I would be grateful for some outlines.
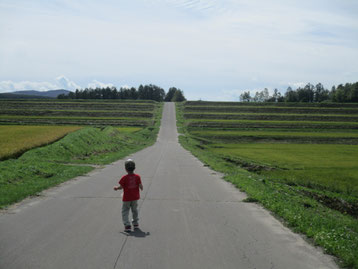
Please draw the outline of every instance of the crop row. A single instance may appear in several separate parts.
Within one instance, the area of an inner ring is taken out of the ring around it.
[[[309,114],[313,113],[318,114],[347,114],[358,115],[358,108],[328,108],[306,107],[280,107],[266,106],[268,107],[262,106],[192,106],[184,105],[184,113],[193,112],[208,112],[215,113],[213,112],[240,113],[278,113],[287,114],[285,113],[292,114]]]
[[[151,100],[133,100],[111,99],[21,99],[0,99],[0,104],[3,103],[34,103],[32,102],[41,103],[64,103],[62,104],[69,103],[110,103],[127,104],[154,104],[158,102]]]
[[[0,117],[0,125],[35,125],[81,125],[104,126],[141,126],[141,127],[150,125],[153,120],[148,120],[137,118],[104,118],[82,117],[26,117]]]
[[[224,106],[234,106],[238,107],[247,106],[253,106],[258,107],[256,106],[265,107],[271,106],[280,107],[287,107],[285,108],[294,107],[306,107],[339,108],[358,108],[358,103],[314,103],[292,102],[281,102],[277,103],[265,102],[260,103],[254,102],[222,102],[202,101],[188,101],[184,104],[187,106],[194,106],[198,107],[207,106],[213,107]]]
[[[224,130],[226,131],[220,130],[205,130],[200,129],[196,130],[191,130],[190,133],[195,135],[202,136],[212,137],[223,136],[256,136],[254,137],[261,136],[285,136],[285,137],[289,136],[298,137],[296,136],[305,137],[318,137],[341,138],[358,138],[358,130],[354,131],[347,132],[343,132],[339,130],[329,131],[311,131],[297,130],[291,131],[287,130],[283,131],[279,131],[274,129],[262,131],[263,130]]]
[[[289,129],[293,128],[308,129],[316,128],[314,129],[358,129],[358,123],[350,122],[351,123],[339,122],[324,122],[302,121],[275,121],[243,120],[242,121],[236,120],[226,120],[216,121],[205,120],[201,121],[190,121],[185,124],[189,127],[212,128],[228,129],[243,128],[243,129],[252,128],[256,129],[257,128],[278,128],[282,129],[285,128]]]
[[[349,116],[341,115],[320,115],[298,114],[273,114],[268,113],[264,114],[252,113],[241,113],[243,114],[235,113],[237,114],[231,113],[185,113],[184,116],[185,119],[207,119],[240,120],[265,120],[263,121],[271,120],[294,121],[335,121],[354,122],[358,122],[358,116],[354,115],[347,115]]]
[[[287,133],[265,132],[258,131],[256,132],[235,132],[225,131],[221,132],[199,131],[191,131],[190,133],[195,136],[199,138],[209,139],[211,141],[218,141],[226,143],[236,143],[261,142],[269,143],[273,142],[290,143],[309,143],[320,144],[324,143],[333,144],[345,144],[358,145],[358,133],[344,134],[330,133],[326,134],[322,133],[301,133],[297,132],[293,133],[285,132]]]
[[[0,115],[6,115],[29,116],[68,116],[79,117],[83,116],[92,117],[134,117],[149,118],[153,117],[153,113],[149,111],[149,112],[143,111],[145,112],[135,111],[92,111],[94,110],[89,111],[67,110],[28,110],[24,109],[12,110],[8,110],[0,109]]]
[[[136,104],[118,103],[61,103],[53,102],[55,103],[47,102],[4,102],[0,102],[0,109],[6,110],[7,109],[28,109],[43,110],[47,109],[54,110],[107,110],[136,111],[151,111],[155,108],[155,104],[140,104],[134,103]]]

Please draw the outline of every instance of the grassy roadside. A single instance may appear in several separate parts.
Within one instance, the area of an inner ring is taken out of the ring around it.
[[[339,264],[344,267],[358,268],[358,228],[357,219],[351,216],[329,208],[315,199],[303,194],[308,191],[306,187],[295,185],[290,185],[286,182],[274,181],[270,180],[263,175],[256,174],[243,169],[234,164],[224,160],[219,154],[206,150],[204,145],[199,141],[194,139],[186,130],[184,123],[184,119],[177,105],[177,124],[180,135],[179,140],[183,147],[192,152],[195,156],[215,170],[225,174],[225,179],[230,182],[243,191],[248,194],[247,202],[257,202],[272,212],[294,231],[305,235],[313,244],[321,246],[325,252],[332,254],[339,258]]]
[[[155,143],[160,124],[162,109],[162,104],[156,110],[152,125],[135,132],[122,131],[114,127],[95,128],[91,127],[87,127],[75,132],[69,134],[62,139],[50,145],[30,150],[17,159],[11,159],[0,162],[0,210],[29,196],[35,195],[45,189],[59,184],[75,177],[89,172],[95,168],[91,166],[82,166],[77,164],[107,164],[124,157],[132,153],[142,149]]]

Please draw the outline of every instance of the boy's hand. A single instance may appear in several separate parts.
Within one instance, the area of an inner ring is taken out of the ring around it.
[[[116,191],[120,188],[118,186],[114,186],[113,190],[114,189]]]

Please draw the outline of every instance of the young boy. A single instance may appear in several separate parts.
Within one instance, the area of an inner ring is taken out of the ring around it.
[[[122,213],[122,217],[125,228],[125,232],[131,232],[131,224],[129,220],[129,214],[130,208],[132,211],[133,221],[132,221],[134,229],[139,229],[138,220],[138,201],[140,198],[140,194],[139,189],[143,191],[143,184],[142,186],[140,175],[134,174],[135,166],[135,162],[129,158],[125,163],[125,168],[127,172],[127,175],[124,175],[119,182],[119,186],[115,186],[114,189],[115,191],[123,189],[123,198]]]

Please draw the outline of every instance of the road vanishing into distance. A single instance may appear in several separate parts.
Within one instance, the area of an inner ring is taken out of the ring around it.
[[[136,172],[141,175],[144,187],[139,204],[140,229],[128,235],[124,233],[121,218],[121,194],[113,190],[124,170],[124,160],[121,160],[44,192],[40,197],[28,199],[20,204],[0,213],[0,269],[44,268],[49,269],[89,268],[102,269],[111,268],[130,269],[183,269],[188,268],[229,269],[304,269],[337,268],[332,258],[309,244],[300,236],[290,231],[261,207],[255,204],[242,202],[244,194],[222,179],[220,175],[209,169],[178,144],[177,137],[175,107],[173,103],[165,103],[161,127],[156,144],[130,156],[137,164]]]

